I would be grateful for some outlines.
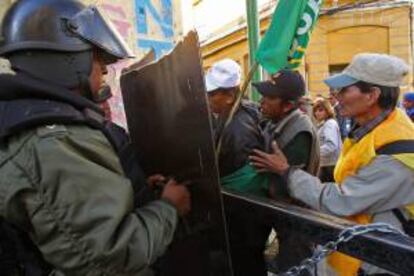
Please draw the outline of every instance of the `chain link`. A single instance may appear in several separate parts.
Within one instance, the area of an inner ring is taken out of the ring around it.
[[[372,232],[391,233],[400,235],[407,236],[405,233],[398,229],[397,229],[390,225],[385,223],[375,223],[367,225],[358,225],[347,228],[340,232],[337,239],[335,241],[331,241],[320,247],[315,250],[313,256],[309,258],[304,260],[297,266],[291,268],[287,271],[279,275],[282,276],[297,276],[303,271],[313,272],[317,264],[331,254],[337,250],[338,246],[342,243],[348,242],[357,236]]]

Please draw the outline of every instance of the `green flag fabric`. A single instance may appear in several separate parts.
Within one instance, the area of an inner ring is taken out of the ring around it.
[[[299,67],[310,39],[311,32],[319,15],[320,8],[322,4],[323,0],[280,0],[274,13],[270,26],[262,40],[256,53],[256,60],[265,70],[271,74],[275,74],[282,69],[295,69]]]
[[[264,173],[258,173],[255,168],[248,164],[236,171],[231,174],[221,178],[221,182],[222,186],[236,191],[255,195],[259,196],[263,196],[267,197],[269,188],[269,178],[268,174]]]

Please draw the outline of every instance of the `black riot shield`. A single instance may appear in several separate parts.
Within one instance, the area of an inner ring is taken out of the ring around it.
[[[147,175],[158,173],[174,177],[179,181],[188,180],[192,182],[190,189],[192,196],[192,211],[187,217],[183,218],[177,230],[176,237],[168,252],[155,267],[159,275],[177,276],[232,275],[220,187],[214,152],[214,147],[202,71],[198,38],[196,33],[192,32],[168,55],[153,63],[136,70],[130,70],[121,77],[121,84],[129,129],[134,147],[139,152],[141,164]]]
[[[154,49],[151,48],[151,49],[142,59],[126,68],[125,67],[122,71],[122,75],[128,74],[130,72],[136,70],[138,70],[143,67],[147,65],[152,62],[154,62],[156,58]]]

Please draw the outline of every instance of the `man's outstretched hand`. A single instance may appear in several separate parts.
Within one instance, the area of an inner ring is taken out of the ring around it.
[[[258,172],[268,172],[275,173],[280,175],[284,175],[288,170],[289,166],[287,159],[283,153],[280,149],[274,140],[272,143],[273,154],[269,154],[257,149],[253,150],[253,154],[249,157],[251,164],[255,167]]]

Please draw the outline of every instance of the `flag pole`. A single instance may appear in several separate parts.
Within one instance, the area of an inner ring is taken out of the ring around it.
[[[249,55],[249,62],[250,68],[253,68],[255,64],[255,58],[256,52],[259,46],[260,36],[260,19],[258,5],[257,0],[246,0],[247,26],[248,37]],[[261,81],[262,77],[261,70],[254,70],[254,73],[251,79],[256,82]],[[259,100],[259,94],[253,90],[251,90],[251,98],[254,102]]]

